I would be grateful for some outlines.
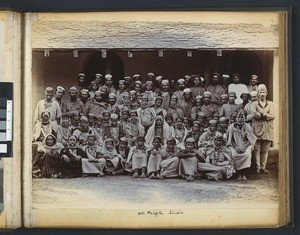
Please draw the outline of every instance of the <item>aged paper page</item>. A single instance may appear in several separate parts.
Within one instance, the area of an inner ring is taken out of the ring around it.
[[[287,122],[287,106],[286,37],[286,13],[282,12],[105,12],[101,13],[49,13],[25,14],[24,101],[24,133],[23,137],[24,161],[23,181],[24,185],[24,218],[26,227],[76,227],[99,228],[243,228],[277,227],[288,223],[288,149]],[[150,71],[169,79],[177,79],[188,74],[199,74],[208,81],[214,72],[231,73],[240,72],[243,83],[248,85],[250,75],[259,73],[259,82],[265,84],[268,89],[268,98],[274,105],[275,112],[273,141],[270,149],[268,165],[271,174],[259,174],[251,173],[247,181],[239,182],[236,178],[218,182],[205,179],[197,179],[190,183],[180,179],[153,180],[149,179],[135,179],[128,175],[96,177],[81,177],[69,179],[54,179],[53,175],[45,177],[38,175],[32,176],[35,172],[32,166],[32,159],[39,147],[31,147],[33,140],[32,131],[36,125],[36,116],[38,104],[44,99],[48,88],[55,90],[59,85],[65,89],[63,101],[68,101],[71,86],[77,86],[77,75],[84,72],[90,83],[98,69],[103,74],[112,74],[115,79],[112,84],[118,89],[119,80],[140,73],[143,79]]]
[[[12,82],[14,83],[13,124],[13,128],[15,131],[13,134],[13,156],[1,159],[1,168],[3,171],[3,202],[2,211],[0,215],[0,229],[6,229],[16,228],[21,226],[21,147],[21,118],[20,114],[21,106],[21,41],[21,19],[20,14],[12,12],[4,12],[4,11],[0,13],[0,78],[1,82]]]

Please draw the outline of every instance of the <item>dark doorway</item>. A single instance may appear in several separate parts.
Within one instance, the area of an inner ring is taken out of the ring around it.
[[[95,73],[99,73],[105,76],[105,74],[111,74],[113,77],[113,83],[116,88],[118,84],[118,81],[122,78],[124,78],[124,64],[121,58],[114,52],[108,51],[106,57],[107,58],[102,58],[102,53],[100,52],[93,53],[89,56],[87,58],[85,62],[84,61],[83,72],[86,76],[88,84],[89,83],[95,78]]]

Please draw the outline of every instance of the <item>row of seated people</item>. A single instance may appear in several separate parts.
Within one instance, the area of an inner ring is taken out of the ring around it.
[[[100,133],[90,125],[89,119],[84,116],[80,117],[80,128],[68,128],[63,131],[59,128],[71,120],[68,114],[64,116],[56,131],[50,123],[50,111],[43,111],[41,118],[45,122],[35,132],[33,143],[33,177],[60,177],[67,178],[96,175],[101,177],[105,175],[130,174],[134,177],[157,179],[180,177],[192,182],[198,174],[206,175],[209,179],[220,180],[229,178],[236,172],[239,180],[247,180],[249,168],[251,164],[251,153],[257,140],[252,128],[246,121],[245,111],[241,111],[236,114],[236,118],[228,127],[228,120],[222,116],[220,120],[210,119],[206,128],[199,121],[194,121],[192,128],[188,131],[185,127],[182,119],[176,119],[174,124],[170,126],[163,116],[158,115],[155,121],[144,135],[130,136],[123,135],[116,139],[115,132],[109,130],[113,127],[120,127],[120,123],[113,124],[113,117],[110,124],[104,126],[104,133]],[[70,135],[64,136],[68,130]],[[204,128],[202,134],[200,128]],[[125,128],[125,132],[130,131]]]

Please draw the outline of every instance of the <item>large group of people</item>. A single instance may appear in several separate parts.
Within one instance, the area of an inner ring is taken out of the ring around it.
[[[45,99],[38,101],[34,115],[34,125],[32,137],[33,177],[62,178],[114,175],[130,175],[135,178],[163,179],[180,177],[189,182],[202,177],[217,181],[236,176],[237,180],[247,180],[253,156],[255,160],[256,174],[268,174],[267,163],[269,149],[273,140],[273,128],[274,110],[273,103],[267,99],[267,87],[263,84],[259,84],[257,75],[250,76],[248,85],[241,83],[239,74],[230,75],[213,73],[210,79],[205,79],[199,75],[187,75],[179,79],[168,79],[149,73],[143,78],[139,75],[129,76],[119,79],[117,90],[113,83],[115,79],[109,73],[104,76],[97,73],[91,82],[87,82],[85,74],[80,73],[76,84],[68,88],[68,98],[64,89],[61,85],[45,88]]]

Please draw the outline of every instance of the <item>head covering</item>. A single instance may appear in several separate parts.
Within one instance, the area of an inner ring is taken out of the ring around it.
[[[155,102],[158,98],[159,99],[163,100],[163,97],[161,96],[155,96],[154,98]]]
[[[142,84],[141,81],[135,81],[135,84],[137,84],[141,85]]]
[[[84,73],[80,73],[79,72],[78,77],[85,77],[85,74]]]
[[[131,77],[130,76],[126,76],[125,75],[124,80],[131,79]]]
[[[251,98],[253,96],[257,96],[257,91],[251,91],[250,94]]]
[[[118,115],[114,113],[113,113],[110,115],[111,119],[115,119],[113,120],[118,119]]]
[[[53,93],[53,88],[52,87],[48,87],[45,89],[45,93]]]
[[[105,80],[106,79],[110,78],[111,80],[112,76],[111,74],[106,74],[105,76]]]
[[[193,125],[196,124],[201,125],[201,123],[199,121],[195,120],[194,122],[193,120]]]
[[[180,84],[185,82],[186,81],[182,78],[181,78],[179,79],[178,79],[177,83]]]
[[[86,89],[81,89],[80,94],[86,93],[87,95],[89,91]]]
[[[138,113],[136,109],[133,109],[129,112],[130,114],[135,113],[137,116]]]
[[[123,107],[121,111],[121,113],[122,115],[125,111],[128,115],[129,113],[129,112],[128,108],[124,107]]]
[[[77,141],[77,137],[75,135],[71,135],[73,136],[70,136],[68,140],[75,139],[73,140]]]
[[[230,91],[229,93],[228,91],[228,96],[233,95],[236,97],[236,93],[234,91]]]
[[[228,94],[222,94],[221,97],[221,99],[227,99],[228,98]]]
[[[192,78],[188,75],[185,75],[184,77],[185,79],[189,79]]]
[[[111,98],[116,98],[116,94],[114,93],[110,93],[108,97]]]
[[[220,117],[219,120],[219,122],[226,122],[227,120],[227,118],[223,116],[224,117]]]
[[[151,81],[146,81],[146,85],[152,85],[154,83]]]
[[[258,91],[263,90],[267,92],[267,89],[265,84],[259,84],[257,87],[257,92],[260,92]]]
[[[155,140],[159,140],[160,143],[162,143],[162,140],[160,136],[154,136],[153,141],[154,143]]]
[[[204,112],[200,111],[197,113],[198,117],[200,117],[204,118],[206,116]]]
[[[230,76],[226,74],[223,74],[222,77],[225,78],[229,78]]]
[[[183,92],[188,94],[191,93],[191,89],[189,88],[185,88],[183,91]]]
[[[254,74],[250,76],[252,77],[250,78],[258,78],[258,76]]]
[[[101,114],[96,117],[98,121],[99,120],[103,120],[103,116]]]
[[[243,95],[248,95],[250,98],[250,93],[248,92],[243,92],[240,96],[241,99]]]
[[[216,125],[217,123],[217,121],[213,119],[212,118],[209,122],[210,125]]]
[[[170,99],[176,99],[176,102],[178,100],[177,96],[173,95],[173,97],[172,95]]]
[[[186,139],[186,143],[195,143],[195,139],[192,137]]]
[[[125,80],[119,80],[119,86],[121,84],[125,84]]]
[[[206,90],[203,94],[203,98],[205,95],[209,95],[211,98],[211,92],[207,91]]]
[[[217,131],[214,136],[214,140],[219,139],[225,140],[223,138],[223,137],[222,133],[221,133]]]
[[[146,75],[149,76],[154,76],[154,73],[150,72]]]
[[[69,93],[72,91],[76,91],[78,94],[78,89],[74,86],[73,86],[69,88]]]
[[[133,95],[137,93],[135,90],[130,90],[129,94]]]
[[[197,95],[195,99],[196,100],[201,100],[202,98],[202,96],[201,95]]]
[[[99,91],[95,91],[95,95],[102,95],[103,93],[103,91],[97,90]]]
[[[50,111],[48,110],[43,110],[41,113],[40,117],[43,117],[46,113],[49,118],[50,118]]]
[[[175,144],[176,144],[176,142],[175,138],[171,137],[169,137],[166,142],[167,143],[171,141]]]
[[[86,122],[88,122],[88,118],[85,116],[81,116],[80,120]]]
[[[61,86],[57,86],[56,89],[57,90],[62,90],[64,93],[65,89]]]
[[[103,75],[99,73],[96,73],[95,76],[103,77]]]
[[[169,85],[169,80],[165,79],[163,80],[162,81],[162,85]]]
[[[154,79],[157,81],[161,81],[162,80],[162,76],[158,76]]]
[[[128,143],[128,141],[126,137],[121,137],[120,140],[120,142],[124,142]]]

